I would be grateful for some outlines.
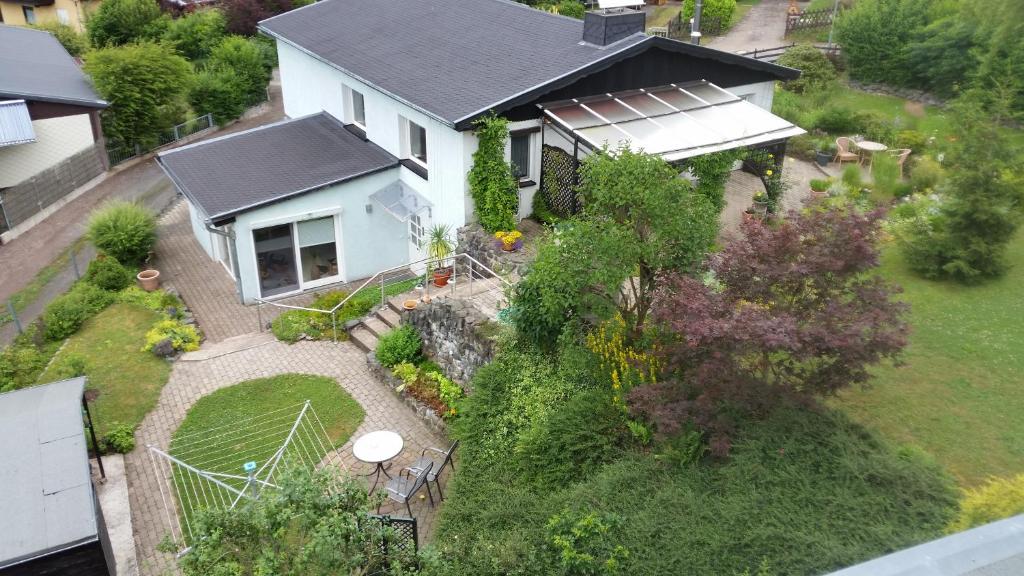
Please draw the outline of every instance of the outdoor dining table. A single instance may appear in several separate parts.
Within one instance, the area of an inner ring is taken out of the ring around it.
[[[887,151],[888,147],[884,144],[877,142],[865,140],[855,141],[855,146],[859,149],[868,152],[869,160],[869,172],[873,164],[873,157],[875,153]]]
[[[371,494],[376,487],[382,474],[391,480],[391,477],[383,464],[394,458],[403,450],[404,442],[400,435],[391,431],[381,430],[368,433],[362,436],[355,441],[352,448],[355,458],[366,463],[375,464],[374,470],[365,476],[374,476],[375,480],[369,491]]]

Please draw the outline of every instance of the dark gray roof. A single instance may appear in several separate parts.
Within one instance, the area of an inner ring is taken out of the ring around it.
[[[0,569],[66,547],[95,540],[98,532],[82,416],[81,400],[85,384],[85,378],[78,378],[0,394],[0,511]]]
[[[50,33],[42,31],[0,24],[0,99],[19,99],[72,104],[97,108],[107,107],[107,103],[96,94],[89,81],[69,54]]]
[[[328,114],[321,113],[276,123],[175,149],[158,155],[158,162],[180,190],[215,222],[223,222],[241,212],[324,187],[397,166],[398,160],[380,147],[357,136]]]
[[[647,38],[641,32],[605,47],[582,44],[582,21],[542,11],[508,0],[424,0],[383,2],[379,0],[325,0],[261,22],[262,31],[281,38],[360,79],[449,124],[485,110],[502,101],[608,57]]]

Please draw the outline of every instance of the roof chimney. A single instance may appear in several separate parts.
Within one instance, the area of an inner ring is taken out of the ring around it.
[[[592,44],[600,46],[606,46],[634,34],[645,30],[645,15],[643,11],[626,8],[609,8],[586,12],[584,19],[583,41]]]

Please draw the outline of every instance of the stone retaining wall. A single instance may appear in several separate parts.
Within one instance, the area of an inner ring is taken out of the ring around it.
[[[397,389],[403,382],[391,373],[391,370],[380,364],[373,351],[367,354],[367,365],[370,373],[381,383],[385,385],[401,400],[433,431],[447,438],[447,428],[443,419],[431,408],[421,403],[411,395]]]
[[[494,359],[496,344],[494,338],[496,325],[469,302],[452,298],[436,299],[428,304],[420,304],[416,309],[402,313],[402,322],[415,328],[423,340],[425,353],[441,366],[447,376],[460,383],[467,393],[472,392],[467,386],[476,370]]]
[[[925,91],[909,88],[904,88],[896,87],[880,84],[875,84],[861,83],[850,79],[849,84],[850,88],[869,93],[896,97],[932,106],[944,106],[945,102],[941,99]]]
[[[494,237],[486,232],[478,223],[471,223],[457,230],[458,251],[466,253],[498,274],[521,277],[525,271],[525,267],[533,257],[525,251],[506,252],[497,247]]]

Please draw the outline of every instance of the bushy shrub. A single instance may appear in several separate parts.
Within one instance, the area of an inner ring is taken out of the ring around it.
[[[338,340],[348,339],[343,328],[345,321],[363,316],[372,306],[365,306],[365,311],[359,298],[352,298],[338,313],[337,324],[332,323],[331,314],[301,310],[290,310],[281,314],[271,322],[271,329],[276,338],[284,342],[293,343],[302,338],[315,340],[332,339],[337,336]],[[336,290],[318,294],[310,305],[311,309],[330,311],[348,297],[348,292]],[[353,314],[351,310],[358,307],[361,313]]]
[[[894,136],[894,147],[902,149],[910,149],[916,154],[921,154],[928,144],[928,137],[924,134],[916,130],[899,130]]]
[[[91,215],[88,226],[88,238],[101,251],[114,258],[120,263],[131,266],[144,261],[156,242],[156,222],[153,214],[138,204],[128,202],[119,201],[111,203]]]
[[[917,158],[910,171],[910,182],[912,187],[915,192],[922,192],[936,189],[945,177],[945,172],[940,163],[933,159],[927,156],[922,156]]]
[[[573,397],[538,426],[523,435],[518,448],[518,454],[526,477],[543,485],[557,485],[569,482],[583,470],[587,470],[616,459],[622,452],[629,434],[623,409],[612,404],[610,396],[602,391],[589,391]]]
[[[100,288],[110,291],[119,291],[129,286],[134,281],[134,275],[117,261],[114,257],[101,254],[89,264],[85,276],[86,281]]]
[[[173,319],[165,319],[158,322],[146,333],[143,351],[151,351],[158,342],[169,339],[174,350],[186,352],[199,349],[200,336],[195,326],[182,323]]]
[[[454,414],[456,404],[464,395],[463,389],[455,382],[440,372],[436,371],[425,372],[426,376],[437,383],[439,396],[442,402],[449,407],[450,413]]]
[[[185,57],[194,63],[206,59],[227,33],[226,28],[226,19],[222,11],[217,8],[203,8],[191,13],[172,20],[163,34],[163,40],[172,46]]]
[[[101,3],[97,9],[89,15],[85,25],[92,45],[98,48],[123,45],[140,40],[154,40],[160,38],[170,19],[161,13],[160,6],[156,0],[112,0]]]
[[[979,488],[966,491],[961,502],[959,513],[950,525],[949,532],[954,533],[1024,513],[1024,473],[1011,478],[993,478]]]
[[[189,102],[194,110],[212,114],[215,122],[219,125],[223,125],[239,117],[245,111],[247,98],[242,80],[234,70],[225,67],[211,68],[197,73],[195,83],[189,94]]]
[[[562,0],[555,5],[558,14],[583,20],[586,9],[583,3],[578,0]]]
[[[414,363],[419,359],[422,347],[422,340],[414,328],[408,325],[404,325],[381,336],[375,354],[381,364],[387,367],[392,367],[403,362],[409,362]]]
[[[723,30],[727,29],[732,23],[732,18],[736,8],[736,0],[704,0],[702,4],[702,20],[706,20],[719,19]],[[683,19],[687,21],[694,16],[695,6],[695,0],[684,0],[683,5]]]
[[[55,360],[55,375],[57,379],[68,379],[75,378],[86,375],[88,368],[86,357],[80,354],[74,353],[63,354],[58,360]]]
[[[89,49],[89,41],[86,35],[78,32],[71,26],[54,21],[50,21],[32,25],[31,27],[48,32],[55,36],[60,43],[69,54],[74,57],[79,57]]]
[[[862,115],[854,110],[841,106],[829,106],[820,112],[814,119],[813,128],[835,135],[839,135],[848,136],[857,133],[862,130],[864,123]]]
[[[781,65],[801,70],[802,74],[799,78],[785,82],[783,87],[797,93],[801,93],[825,89],[831,86],[835,81],[837,74],[834,66],[821,51],[811,45],[799,45],[787,50],[779,59],[777,63]]]
[[[53,300],[45,309],[43,315],[44,335],[49,340],[60,340],[69,336],[79,329],[86,320],[117,300],[115,295],[87,282],[79,282],[67,293]]]
[[[265,98],[267,84],[270,78],[271,72],[266,64],[266,60],[262,48],[255,42],[245,37],[232,35],[226,37],[211,51],[208,61],[208,67],[215,69],[228,69],[233,71],[240,80],[239,86],[245,95],[245,104],[252,104]]]
[[[135,449],[134,427],[128,424],[120,423],[114,423],[108,430],[101,441],[102,447],[107,451],[122,454],[127,454]]]
[[[6,392],[26,387],[35,384],[39,376],[43,371],[52,356],[54,350],[47,350],[36,344],[37,328],[34,324],[27,327],[25,333],[17,337],[13,343],[0,351],[0,392]]]
[[[179,298],[163,290],[146,291],[136,286],[131,286],[118,293],[118,302],[137,305],[179,319],[183,314],[184,305]]]

